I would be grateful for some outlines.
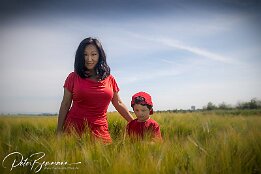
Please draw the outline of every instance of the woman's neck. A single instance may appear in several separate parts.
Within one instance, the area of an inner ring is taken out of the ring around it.
[[[96,73],[95,70],[87,70],[87,72],[88,78],[93,80],[98,81],[98,78]]]
[[[96,73],[94,69],[90,70],[88,70],[89,77],[90,76],[96,76]]]
[[[97,75],[95,70],[86,70],[85,73],[86,73],[88,77],[96,77]]]

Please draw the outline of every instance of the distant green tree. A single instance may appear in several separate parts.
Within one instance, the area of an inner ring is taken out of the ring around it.
[[[208,110],[213,110],[218,108],[211,102],[208,102],[206,110],[207,109]]]
[[[222,109],[227,110],[228,109],[232,109],[232,106],[228,104],[224,103],[226,102],[221,102],[223,103],[219,104],[218,109]]]
[[[237,104],[236,108],[241,109],[260,109],[261,107],[261,101],[256,98],[254,98],[249,101],[251,102],[242,102]]]
[[[249,102],[249,108],[252,109],[257,109],[258,108],[257,104],[257,100],[258,99],[254,98],[250,100],[252,101]]]
[[[238,109],[248,109],[249,107],[248,103],[246,102],[239,102],[236,107]]]

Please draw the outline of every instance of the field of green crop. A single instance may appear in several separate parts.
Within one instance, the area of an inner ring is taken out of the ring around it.
[[[114,142],[108,146],[98,142],[93,142],[87,134],[80,138],[76,136],[66,136],[56,137],[55,132],[58,117],[38,116],[0,116],[0,160],[1,164],[0,169],[0,173],[82,173],[86,174],[99,173],[109,173],[113,174],[117,173],[141,173],[193,173],[200,174],[204,173],[208,174],[223,173],[231,174],[252,173],[261,173],[261,116],[260,112],[231,114],[231,113],[200,112],[184,113],[170,113],[164,112],[160,113],[156,113],[152,116],[160,125],[164,143],[153,143],[145,141],[135,142],[130,141],[128,137],[124,138],[126,122],[118,113],[109,113],[108,116],[110,132]]]

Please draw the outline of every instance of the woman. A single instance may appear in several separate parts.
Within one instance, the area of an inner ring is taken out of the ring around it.
[[[58,120],[57,133],[68,132],[73,129],[80,135],[88,128],[93,136],[106,142],[110,142],[112,141],[108,130],[107,111],[110,101],[111,101],[116,110],[129,122],[134,120],[126,107],[122,102],[118,94],[119,90],[118,86],[114,78],[110,73],[110,68],[107,64],[106,60],[106,56],[101,44],[97,39],[89,37],[83,40],[80,44],[76,52],[74,67],[74,72],[70,73],[64,83],[64,96],[60,107]]]

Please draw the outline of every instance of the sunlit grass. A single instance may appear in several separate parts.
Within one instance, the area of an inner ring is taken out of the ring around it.
[[[113,140],[113,144],[105,145],[99,142],[93,142],[87,133],[81,138],[73,135],[69,136],[63,136],[58,138],[55,134],[57,121],[57,117],[8,117],[4,116],[0,117],[0,130],[1,134],[0,141],[0,157],[1,163],[5,156],[13,152],[20,152],[26,158],[35,153],[40,152],[45,152],[45,157],[40,161],[67,161],[68,163],[81,162],[73,167],[64,169],[52,169],[42,168],[41,173],[149,173],[255,173],[261,173],[261,116],[257,113],[246,116],[238,114],[238,116],[228,115],[221,115],[213,112],[208,114],[200,112],[190,113],[156,113],[152,116],[160,125],[164,143],[153,143],[144,141],[138,142],[134,142],[124,137],[126,123],[124,119],[120,117],[118,113],[108,113],[109,129]],[[12,173],[34,173],[29,166],[21,167],[22,166],[13,168]],[[6,162],[7,168],[0,167],[0,173],[9,173],[13,158]]]

